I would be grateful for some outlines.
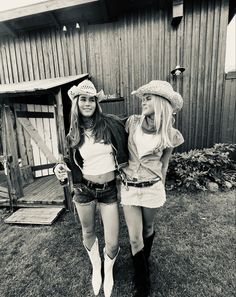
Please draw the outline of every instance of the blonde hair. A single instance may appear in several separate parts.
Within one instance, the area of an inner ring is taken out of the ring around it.
[[[173,147],[172,140],[172,133],[173,113],[173,109],[171,105],[168,101],[168,100],[159,96],[157,97],[159,98],[153,98],[154,110],[154,123],[156,127],[157,134],[160,134],[160,142],[158,145],[159,148],[165,148],[169,147],[169,148]],[[156,97],[158,96],[154,95],[152,95]]]

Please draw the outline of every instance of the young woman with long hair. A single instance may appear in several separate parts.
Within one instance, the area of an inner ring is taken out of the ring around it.
[[[154,228],[154,220],[157,208],[161,207],[166,202],[165,183],[165,179],[169,161],[173,148],[183,143],[183,138],[180,132],[172,127],[173,112],[181,109],[183,102],[182,98],[179,93],[174,92],[172,87],[168,82],[155,80],[141,87],[132,93],[142,99],[142,115],[131,115],[126,122],[126,129],[129,135],[128,141],[129,159],[128,166],[123,169],[126,176],[126,185],[121,185],[121,199],[130,240],[135,276],[136,297],[145,297],[150,295],[149,264],[148,260],[150,255],[155,233]]]
[[[75,194],[73,200],[78,213],[82,228],[83,242],[85,248],[89,256],[92,266],[92,286],[95,295],[98,295],[102,283],[101,266],[101,258],[99,252],[98,240],[95,231],[95,216],[97,203],[99,203],[104,230],[105,243],[104,252],[104,279],[103,286],[105,297],[110,297],[114,283],[113,276],[113,266],[119,252],[118,236],[119,234],[119,219],[117,199],[116,176],[117,170],[124,166],[128,159],[127,144],[127,136],[124,126],[117,117],[103,114],[99,103],[100,97],[93,84],[90,80],[84,80],[78,86],[74,86],[67,92],[72,101],[70,128],[67,138],[68,144],[70,148],[70,157],[63,162],[56,165],[54,171],[58,179],[62,181],[67,177],[67,171],[71,170]]]

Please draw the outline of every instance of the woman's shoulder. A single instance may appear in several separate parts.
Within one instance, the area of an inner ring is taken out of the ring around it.
[[[177,129],[172,127],[171,132],[171,137],[173,146],[176,147],[180,145],[184,142],[184,139],[182,133]]]
[[[127,121],[131,123],[135,122],[139,122],[143,117],[142,115],[138,115],[134,114],[134,115],[129,116],[127,120]]]
[[[114,122],[123,122],[123,119],[118,116],[114,114],[103,114],[103,118],[107,121]]]

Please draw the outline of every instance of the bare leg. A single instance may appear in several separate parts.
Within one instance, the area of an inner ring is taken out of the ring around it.
[[[143,225],[143,234],[144,238],[146,238],[152,235],[154,231],[154,221],[156,213],[156,208],[147,208],[143,207],[142,209]]]
[[[101,203],[100,206],[102,221],[103,221],[105,241],[104,256],[104,285],[103,283],[105,297],[109,297],[111,296],[114,283],[113,274],[113,267],[119,252],[118,238],[119,234],[119,219],[118,204],[116,203],[109,204]]]
[[[92,282],[93,290],[95,295],[98,295],[101,285],[102,281],[101,270],[101,260],[100,256],[99,251],[98,241],[95,234],[95,220],[96,202],[92,201],[91,203],[81,204],[75,202],[75,203],[80,220],[82,227],[83,239],[83,243],[86,250],[89,256],[92,266],[93,270],[92,275]]]
[[[94,200],[90,203],[82,204],[75,202],[75,205],[78,213],[82,228],[83,240],[85,246],[90,250],[93,245],[95,241],[96,236],[95,233],[95,220],[96,204]]]
[[[102,218],[104,228],[105,246],[107,255],[112,259],[116,256],[118,249],[119,226],[119,218],[118,205],[119,204],[115,203],[110,204],[100,203],[101,216]]]
[[[143,228],[142,215],[142,211],[141,207],[135,206],[129,206],[123,205],[124,214],[128,230],[132,253],[134,255],[138,252],[144,247],[143,240]]]

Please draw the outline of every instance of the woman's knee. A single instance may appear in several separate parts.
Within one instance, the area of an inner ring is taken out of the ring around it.
[[[86,228],[82,228],[82,234],[84,239],[89,239],[94,237],[95,235],[95,229],[92,227],[88,227]]]
[[[154,228],[153,224],[147,224],[149,225],[144,225],[143,228],[143,235],[144,237],[148,237],[152,235],[154,230]]]
[[[143,247],[143,239],[141,233],[140,235],[132,236],[130,236],[130,243],[132,247],[132,248],[137,249],[141,248],[140,249]]]
[[[119,248],[119,247],[118,243],[116,243],[106,242],[105,245],[105,250],[107,255],[112,259],[117,255]]]

